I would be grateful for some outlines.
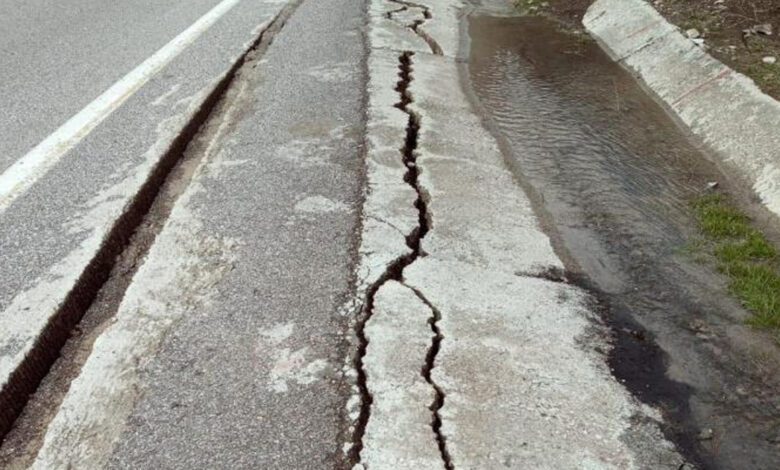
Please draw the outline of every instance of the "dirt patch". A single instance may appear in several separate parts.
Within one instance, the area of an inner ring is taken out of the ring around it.
[[[780,2],[776,0],[655,0],[650,3],[663,15],[684,32],[695,29],[707,52],[733,69],[753,79],[764,92],[780,101]],[[538,12],[552,17],[571,27],[580,29],[582,17],[593,0],[549,0],[545,2],[535,2]],[[772,34],[763,34],[764,29],[762,25],[770,25]],[[521,9],[528,0],[521,0],[516,3]],[[745,30],[751,30],[751,34],[745,34]]]
[[[780,38],[777,33],[780,26],[780,2],[773,0],[661,0],[653,2],[654,6],[669,20],[684,31],[695,29],[700,33],[708,52],[719,60],[740,72],[750,77],[768,94],[776,99],[780,99]],[[758,33],[746,35],[744,31],[765,24],[771,25],[773,34],[769,35]],[[769,57],[774,57],[775,63],[766,63],[762,60]]]

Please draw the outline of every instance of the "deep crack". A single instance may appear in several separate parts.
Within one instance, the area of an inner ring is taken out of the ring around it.
[[[385,15],[387,19],[392,19],[395,14],[408,10],[408,6],[404,5],[397,9],[386,12]]]
[[[409,87],[412,80],[413,64],[412,60],[413,52],[405,51],[399,57],[399,79],[395,89],[399,95],[399,101],[395,106],[409,116],[407,125],[404,145],[400,150],[403,163],[407,169],[403,180],[414,189],[417,195],[414,205],[418,212],[418,225],[406,237],[406,243],[412,253],[400,257],[391,263],[379,279],[368,288],[363,311],[356,320],[355,331],[358,342],[358,349],[355,361],[355,368],[357,372],[357,383],[361,399],[361,406],[353,437],[353,446],[348,457],[353,467],[361,461],[360,454],[363,448],[363,439],[373,403],[373,398],[368,389],[364,360],[369,344],[364,330],[374,311],[376,293],[389,280],[402,281],[404,269],[419,258],[425,256],[421,249],[421,241],[429,231],[430,225],[428,210],[419,182],[419,169],[416,162],[420,117],[408,105],[413,102]],[[442,316],[419,291],[412,289],[415,293],[433,312],[429,322],[434,336],[421,373],[424,378],[435,390],[435,399],[429,408],[433,415],[431,426],[434,432],[445,468],[449,470],[454,469],[446,445],[446,440],[441,432],[442,421],[439,412],[444,403],[445,395],[432,379],[431,374],[443,337],[438,327],[438,321]]]
[[[446,470],[454,470],[454,465],[447,447],[446,438],[441,430],[442,426],[442,421],[440,413],[441,408],[444,406],[445,396],[444,392],[432,378],[432,371],[435,366],[435,361],[440,349],[444,337],[438,325],[442,317],[440,312],[422,293],[422,292],[407,285],[427,307],[431,310],[432,314],[428,322],[434,334],[431,345],[426,356],[426,361],[422,369],[421,374],[426,381],[435,390],[435,395],[434,400],[429,407],[433,416],[431,425],[435,436],[440,454]]]
[[[433,54],[438,55],[443,55],[443,50],[436,40],[420,27],[433,17],[430,7],[422,4],[401,0],[388,0],[401,6],[400,8],[386,13],[387,19],[392,19],[395,14],[411,9],[419,9],[423,18],[404,25],[413,31],[428,44]]]

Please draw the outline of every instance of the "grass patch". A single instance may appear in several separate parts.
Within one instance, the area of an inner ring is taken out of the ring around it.
[[[760,88],[764,89],[780,87],[780,63],[768,64],[761,62],[747,67],[746,74],[755,81]]]
[[[749,218],[730,203],[722,194],[707,194],[698,197],[693,201],[692,206],[702,232],[707,239],[710,251],[717,263],[717,268],[729,278],[729,289],[752,314],[747,323],[754,326],[772,329],[777,334],[780,330],[780,268],[777,250],[761,233],[752,226]]]
[[[514,0],[513,3],[515,7],[525,14],[530,14],[539,12],[542,9],[548,6],[548,2],[545,0]]]
[[[751,230],[749,218],[732,206],[726,202],[722,195],[716,194],[707,194],[698,197],[693,203],[693,208],[696,214],[701,228],[706,236],[719,240],[730,237],[737,237],[747,235]]]

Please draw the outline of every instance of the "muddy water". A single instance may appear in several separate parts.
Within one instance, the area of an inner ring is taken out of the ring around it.
[[[537,18],[499,18],[474,14],[469,18],[470,60],[462,76],[503,148],[507,161],[533,199],[546,228],[570,272],[570,278],[590,289],[603,307],[606,320],[616,328],[616,346],[609,359],[615,374],[637,397],[664,410],[667,419],[666,434],[701,468],[777,469],[780,414],[777,399],[777,354],[771,341],[741,324],[747,313],[726,294],[725,280],[708,265],[695,262],[682,248],[697,233],[688,202],[715,180],[728,188],[728,180],[629,75],[584,36],[560,32],[553,23]],[[703,429],[713,429],[713,439],[699,439]]]

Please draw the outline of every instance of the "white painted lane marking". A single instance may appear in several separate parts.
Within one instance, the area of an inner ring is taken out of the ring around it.
[[[189,27],[126,75],[65,123],[0,175],[0,212],[4,211],[18,196],[28,189],[54,165],[59,159],[140,88],[153,76],[178,55],[236,5],[242,0],[223,0]]]

